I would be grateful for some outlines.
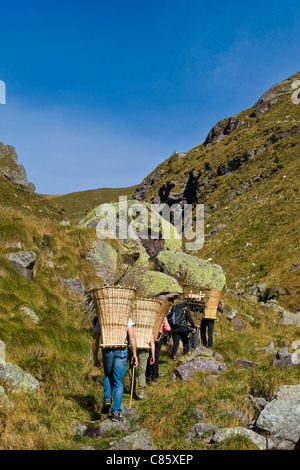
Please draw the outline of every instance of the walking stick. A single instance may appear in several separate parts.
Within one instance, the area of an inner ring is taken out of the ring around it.
[[[131,410],[132,404],[133,393],[134,385],[134,377],[135,371],[135,367],[133,364],[132,368],[133,368],[132,372],[132,376],[131,391],[130,399],[129,410]]]

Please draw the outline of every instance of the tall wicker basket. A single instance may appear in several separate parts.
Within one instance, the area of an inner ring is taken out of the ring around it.
[[[221,291],[214,289],[202,288],[198,286],[185,284],[183,286],[183,297],[190,307],[197,309],[197,306],[205,306],[204,318],[211,319],[217,319],[217,310],[221,295]]]
[[[159,299],[161,303],[161,309],[160,313],[157,317],[153,330],[154,342],[158,337],[159,331],[163,321],[164,317],[167,316],[173,304],[164,299]]]
[[[204,318],[212,319],[216,319],[217,317],[217,310],[221,295],[221,291],[215,289],[211,289],[209,292],[207,302],[206,301],[205,313]]]
[[[132,287],[116,286],[104,286],[90,290],[93,299],[101,330],[101,342],[100,346],[104,348],[123,347],[125,343],[128,322],[132,308],[136,293],[136,289]]]
[[[141,348],[146,349],[150,348],[150,339],[153,332],[154,326],[156,323],[159,316],[161,319],[161,314],[162,302],[160,299],[147,297],[140,298],[135,298],[133,305],[133,310],[131,313],[131,317],[134,322],[135,326],[135,335],[137,344],[137,348]]]

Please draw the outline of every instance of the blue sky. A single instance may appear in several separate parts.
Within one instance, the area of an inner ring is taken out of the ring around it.
[[[35,183],[37,192],[44,194],[59,194],[101,187],[124,187],[137,184],[159,164],[175,151],[185,152],[202,142],[209,131],[219,120],[248,108],[272,85],[299,71],[300,13],[298,2],[291,0],[283,3],[276,0],[244,2],[230,1],[159,0],[122,1],[118,0],[52,1],[12,1],[0,3],[1,26],[0,33],[0,79],[6,83],[6,105],[0,105],[0,141],[15,146],[21,164],[25,166],[29,180]]]

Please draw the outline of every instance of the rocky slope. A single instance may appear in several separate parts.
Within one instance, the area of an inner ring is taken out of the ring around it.
[[[34,190],[35,190],[35,185],[28,182],[26,172],[24,166],[18,163],[18,156],[16,152],[15,148],[10,145],[5,145],[0,141],[0,175],[1,175],[12,181]]]
[[[172,236],[169,240],[145,238],[119,240],[111,238],[99,239],[95,229],[99,221],[96,209],[89,211],[78,225],[72,225],[49,199],[35,193],[25,179],[17,180],[12,177],[18,164],[12,146],[1,146],[2,172],[0,186],[0,449],[79,449],[84,444],[100,449],[133,448],[137,442],[136,434],[115,443],[120,436],[120,430],[111,430],[111,421],[102,419],[99,411],[102,395],[103,370],[96,374],[91,361],[92,316],[87,307],[86,294],[91,288],[104,282],[114,282],[122,275],[122,283],[134,284],[142,295],[179,297],[184,282],[197,283],[219,289],[227,285],[222,294],[224,318],[216,322],[213,358],[209,351],[196,352],[186,360],[180,358],[179,364],[172,362],[167,345],[163,348],[160,383],[148,388],[149,400],[135,405],[141,415],[131,429],[141,434],[141,448],[174,449],[210,449],[231,448],[222,442],[234,441],[234,449],[243,443],[245,449],[268,448],[267,431],[275,448],[296,448],[300,435],[296,432],[289,440],[290,428],[276,425],[290,420],[290,396],[296,407],[299,401],[299,313],[295,314],[299,291],[299,140],[298,73],[264,95],[252,108],[219,123],[209,134],[205,142],[186,154],[176,154],[162,164],[136,189],[134,201],[194,203],[201,202],[206,206],[206,243],[199,253],[184,253],[184,241]],[[259,414],[263,439],[249,431],[250,424]],[[80,430],[92,427],[91,434],[73,432],[79,422]],[[148,230],[149,216],[141,220],[142,230]],[[159,233],[169,223],[160,218],[158,228]],[[277,301],[290,307],[294,312],[284,311]],[[208,442],[207,430],[215,434]],[[271,422],[266,419],[269,409],[272,413]],[[295,413],[291,425],[300,420]],[[128,402],[129,394],[125,392],[124,403]],[[126,222],[135,222],[131,214]]]
[[[300,72],[269,89],[251,108],[219,122],[212,128],[204,142],[186,153],[176,153],[153,170],[136,189],[133,198],[137,200],[163,204],[205,204],[205,245],[196,255],[202,258],[210,258],[226,270],[227,287],[238,292],[276,298],[295,311],[300,307],[299,263],[300,259],[299,237],[300,229],[299,191],[300,163]]]

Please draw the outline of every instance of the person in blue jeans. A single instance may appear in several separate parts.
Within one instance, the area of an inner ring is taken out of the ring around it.
[[[104,414],[108,414],[112,404],[111,415],[111,419],[114,421],[122,421],[122,409],[121,407],[123,395],[123,381],[125,373],[128,353],[128,342],[131,347],[132,353],[131,364],[136,367],[138,364],[136,342],[134,331],[134,324],[130,318],[129,320],[127,330],[127,339],[124,338],[124,347],[112,348],[102,348],[104,375],[103,387],[104,395],[101,412]],[[98,358],[99,346],[101,332],[98,319],[95,319],[93,345],[94,366],[99,369],[100,365],[100,362]]]

